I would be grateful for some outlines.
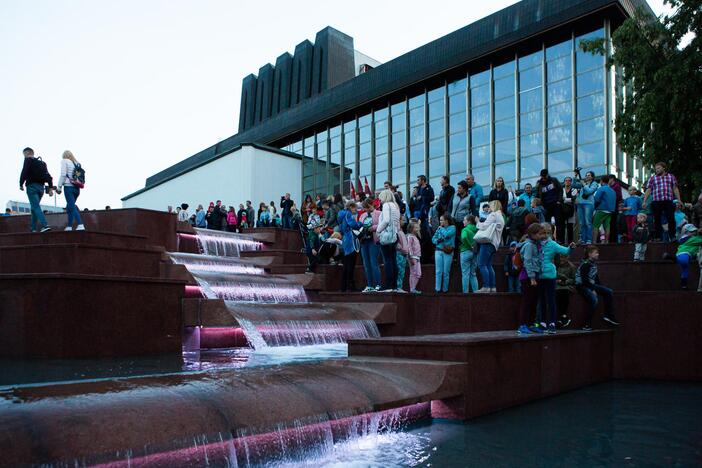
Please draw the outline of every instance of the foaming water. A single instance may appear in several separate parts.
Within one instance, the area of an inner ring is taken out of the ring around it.
[[[266,271],[247,259],[235,257],[224,257],[208,255],[203,255],[187,253],[170,253],[169,256],[174,263],[186,266],[189,271],[194,273],[205,272],[244,275],[263,275]]]
[[[217,256],[238,257],[242,251],[254,251],[262,249],[263,244],[249,235],[210,230],[199,228],[194,228],[196,233],[195,236],[201,253],[208,255]],[[187,234],[180,234],[183,236],[190,236]]]

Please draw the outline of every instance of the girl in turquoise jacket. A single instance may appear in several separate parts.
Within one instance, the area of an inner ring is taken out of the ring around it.
[[[541,315],[541,320],[537,316],[537,323],[542,322],[544,317],[547,324],[546,332],[552,334],[556,333],[556,288],[557,268],[554,262],[555,255],[569,255],[576,244],[571,243],[569,247],[562,246],[552,239],[552,226],[548,223],[544,223],[542,226],[547,237],[542,243],[542,248],[543,260],[541,268],[539,284],[539,299]]]

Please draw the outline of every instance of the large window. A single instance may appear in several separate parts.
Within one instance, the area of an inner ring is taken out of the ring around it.
[[[520,138],[520,167],[519,182],[521,186],[531,181],[543,166],[544,143],[543,132],[544,125],[543,118],[544,114],[543,95],[543,50],[522,56],[518,58],[519,78],[519,106],[520,114],[519,118]]]
[[[490,125],[491,121],[491,94],[490,69],[470,75],[471,131],[471,162],[470,172],[475,176],[475,180],[484,185],[490,185],[491,141]]]
[[[390,107],[392,133],[391,144],[391,164],[392,168],[391,181],[398,186],[400,191],[407,193],[407,147],[406,143],[407,135],[407,127],[406,123],[407,117],[407,101],[394,104]]]
[[[409,119],[409,166],[410,180],[414,181],[417,176],[425,174],[425,168],[424,164],[425,158],[425,131],[424,127],[425,121],[425,94],[420,94],[409,99],[408,105]]]
[[[314,173],[315,165],[315,137],[312,136],[304,139],[303,154],[303,163],[302,167],[303,183],[302,192],[303,190],[303,196],[309,194],[314,196],[315,188],[315,171]]]
[[[374,134],[375,142],[375,176],[371,188],[375,190],[382,187],[383,183],[389,178],[389,157],[388,153],[389,149],[388,122],[389,111],[387,107],[374,111],[374,124],[375,130]]]
[[[325,194],[329,193],[329,173],[327,143],[328,145],[328,133],[325,129],[325,131],[317,133],[317,140],[316,144],[317,148],[316,183],[315,189],[317,193]]]
[[[506,184],[514,184],[516,180],[516,104],[515,91],[516,87],[515,62],[511,61],[493,68],[494,103],[494,154],[495,168],[494,177],[502,176]],[[493,182],[489,178],[487,182]]]
[[[572,40],[568,40],[546,48],[547,103],[547,139],[546,143],[548,151],[547,160],[549,171],[556,176],[563,175],[572,171],[573,157],[573,95],[572,91],[573,85],[573,63]]]
[[[446,109],[445,98],[446,88],[442,86],[431,90],[427,93],[428,111],[428,164],[429,168],[428,175],[430,183],[433,187],[440,187],[439,178],[446,174]]]
[[[330,177],[330,193],[341,193],[342,189],[341,185],[342,177],[341,154],[341,125],[337,125],[329,130],[329,141],[330,155],[329,159],[331,176]]]
[[[449,143],[449,171],[452,181],[456,181],[463,178],[466,174],[467,170],[467,111],[467,97],[466,93],[467,85],[467,79],[461,79],[448,84]]]
[[[372,115],[370,113],[358,118],[359,136],[359,176],[363,184],[367,180],[370,185],[372,177],[372,150],[371,146],[372,130]]]
[[[606,170],[606,160],[604,140],[605,136],[605,78],[604,57],[583,52],[579,48],[581,41],[604,37],[604,31],[601,29],[582,36],[576,37],[576,51],[575,55],[577,107],[576,105],[577,125],[577,164],[583,167],[583,171],[592,170],[600,174]]]
[[[356,163],[356,129],[356,120],[354,119],[343,124],[344,142],[344,152],[343,156],[344,172],[344,180],[342,184],[342,189],[344,194],[349,195],[351,184],[356,185],[357,174]]]

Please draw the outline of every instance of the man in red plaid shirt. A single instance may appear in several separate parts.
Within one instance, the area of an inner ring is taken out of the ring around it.
[[[667,165],[663,162],[659,162],[655,164],[655,174],[651,176],[647,184],[643,202],[644,210],[648,205],[649,198],[652,198],[651,207],[655,222],[655,238],[660,241],[663,237],[663,231],[661,219],[664,212],[668,225],[668,236],[670,240],[674,240],[676,231],[675,226],[675,208],[674,199],[680,200],[680,193],[677,185],[677,181],[674,175],[667,173]]]

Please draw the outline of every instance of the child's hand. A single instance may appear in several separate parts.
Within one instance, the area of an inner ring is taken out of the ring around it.
[[[536,286],[537,284],[537,283],[536,279],[531,278],[533,279],[530,280],[530,284],[533,286]]]
[[[570,250],[571,249],[575,249],[576,248],[576,244],[573,242],[572,241],[569,245]]]
[[[312,255],[315,255],[316,256],[318,252],[314,249],[312,251]]]
[[[507,272],[505,272],[505,276],[508,277],[509,275],[509,273]]]

